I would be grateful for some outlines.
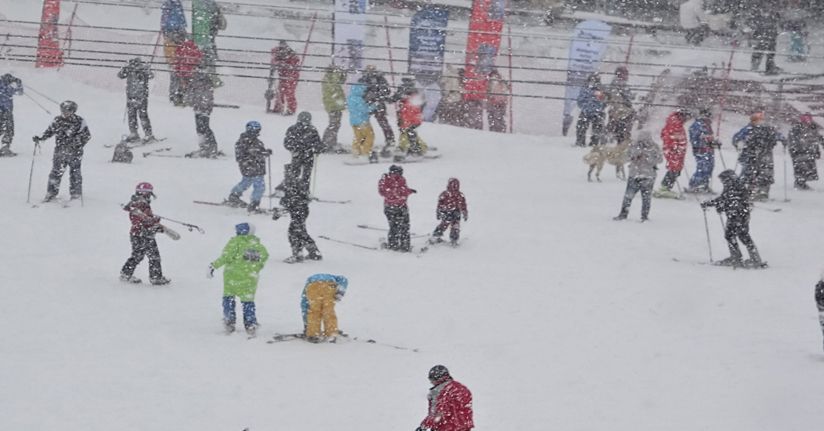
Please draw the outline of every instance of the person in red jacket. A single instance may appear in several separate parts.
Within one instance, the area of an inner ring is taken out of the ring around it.
[[[403,176],[403,168],[397,165],[392,165],[387,173],[383,175],[379,182],[378,187],[379,194],[384,198],[384,210],[389,226],[389,230],[387,246],[390,250],[407,252],[411,251],[410,234],[410,221],[407,200],[408,196],[418,191],[407,187],[406,180]]]
[[[296,90],[300,74],[300,59],[295,52],[288,45],[285,41],[280,41],[279,46],[271,50],[271,67],[278,71],[278,91],[276,95],[275,105],[272,109],[273,112],[285,115],[292,115],[297,111]]]
[[[450,178],[447,185],[447,189],[439,195],[436,216],[440,223],[434,230],[430,243],[437,243],[442,242],[441,238],[446,229],[450,227],[450,242],[452,246],[457,246],[460,234],[460,222],[462,217],[464,221],[468,221],[468,211],[465,197],[460,190],[460,181],[456,178]]]
[[[418,156],[424,155],[427,149],[426,145],[420,137],[417,131],[418,127],[422,124],[423,116],[423,98],[417,89],[413,89],[399,101],[398,108],[398,121],[400,133],[399,144],[398,148],[400,151],[398,162],[403,159],[404,153],[409,155]]]
[[[182,106],[184,103],[184,97],[188,90],[189,85],[198,66],[202,61],[204,54],[197,46],[193,40],[188,39],[176,46],[173,62],[174,73],[178,82],[175,92],[172,96],[172,102],[177,106]]]
[[[472,396],[467,387],[456,381],[451,377],[447,368],[442,365],[436,365],[429,370],[429,379],[433,386],[430,390],[428,396],[429,409],[426,417],[416,431],[430,430],[435,431],[468,431],[474,428],[472,405]]]
[[[691,117],[688,110],[681,108],[672,113],[667,117],[665,125],[661,132],[661,137],[663,141],[663,151],[667,167],[667,172],[662,181],[660,189],[656,194],[659,197],[668,197],[673,198],[678,196],[672,190],[673,186],[680,174],[683,167],[688,145],[687,135],[684,126],[685,122]]]
[[[151,200],[154,196],[152,184],[145,182],[141,182],[136,187],[135,193],[128,204],[122,208],[129,213],[129,217],[131,222],[130,237],[132,249],[132,254],[122,267],[120,281],[131,283],[141,283],[140,279],[133,276],[136,267],[146,256],[149,260],[150,281],[152,285],[165,285],[171,281],[162,275],[160,255],[155,238],[156,233],[163,232],[164,228],[160,223],[160,218],[154,215],[151,208]]]

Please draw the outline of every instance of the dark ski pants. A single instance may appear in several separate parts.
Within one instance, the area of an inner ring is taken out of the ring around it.
[[[741,259],[742,255],[738,243],[739,240],[747,249],[751,259],[756,261],[760,261],[760,257],[753,241],[749,233],[749,216],[741,218],[732,218],[728,219],[725,231],[725,238],[727,242],[731,257],[737,259]]]
[[[283,167],[285,176],[284,186],[291,184],[298,184],[304,191],[308,191],[310,187],[311,177],[314,164],[314,158],[293,158],[291,162]]]
[[[751,67],[753,71],[757,71],[760,67],[762,57],[766,54],[766,58],[765,73],[772,73],[776,72],[775,58],[775,54],[777,43],[776,39],[765,39],[757,40],[753,47],[755,51],[752,55],[751,60]]]
[[[308,216],[308,206],[299,211],[291,212],[290,215],[290,223],[288,229],[288,238],[293,255],[298,255],[305,248],[310,254],[318,251],[316,244],[307,231],[306,226],[306,220]]]
[[[507,103],[497,103],[493,104],[491,103],[487,105],[487,121],[489,129],[491,132],[507,133],[507,124],[505,118]]]
[[[381,103],[373,113],[383,133],[385,140],[385,145],[388,146],[394,145],[395,139],[393,130],[391,126],[387,117],[386,108],[385,104]]]
[[[132,276],[136,268],[142,261],[147,256],[149,263],[149,273],[150,279],[154,280],[162,278],[161,260],[159,250],[154,236],[149,236],[131,235],[130,239],[132,248],[132,253],[123,266],[120,273],[127,276]]]
[[[648,218],[651,205],[651,196],[654,184],[654,179],[647,177],[632,177],[627,180],[627,185],[620,212],[620,215],[626,217],[628,214],[631,203],[637,193],[641,192],[642,202],[641,216],[643,220]]]
[[[713,152],[706,152],[695,154],[696,166],[696,170],[690,180],[689,185],[690,189],[709,189],[710,181],[714,167],[714,156]]]
[[[603,132],[604,122],[604,117],[603,113],[586,115],[582,113],[578,116],[578,121],[576,125],[576,145],[582,147],[586,146],[586,135],[589,128],[592,127],[592,134],[590,142],[590,146],[595,146],[600,145],[600,140]]]
[[[3,136],[0,139],[0,144],[3,146],[9,146],[12,142],[14,135],[14,124],[13,111],[11,110],[0,109],[0,136]]]
[[[337,147],[338,133],[341,126],[342,111],[335,111],[331,112],[328,112],[329,119],[329,123],[324,132],[322,141],[325,147],[325,151],[330,152],[336,147]]]
[[[234,325],[236,321],[236,313],[235,309],[236,301],[234,296],[224,296],[222,301],[224,320],[225,324]],[[256,306],[254,301],[247,302],[241,302],[243,315],[244,325],[247,329],[256,325],[257,325],[256,312]]]
[[[217,144],[216,139],[210,125],[210,115],[201,113],[195,113],[195,117],[196,131],[200,140],[199,142],[200,150],[203,155],[209,155],[217,153]]]
[[[439,224],[435,229],[432,236],[439,238],[442,237],[445,231],[449,228],[450,230],[450,240],[457,241],[460,236],[460,231],[461,211],[449,211],[451,212],[441,213],[439,219],[441,220]]]
[[[53,159],[53,166],[49,176],[47,191],[47,196],[52,197],[56,196],[59,192],[62,176],[68,166],[70,177],[70,194],[73,198],[82,196],[82,178],[81,169],[82,153],[73,153],[55,152]]]
[[[406,205],[400,206],[391,206],[387,205],[383,209],[389,225],[388,244],[389,249],[397,251],[411,251],[410,228],[410,220],[408,207]]]
[[[680,175],[681,171],[670,171],[668,170],[665,175],[661,183],[662,188],[671,189]]]
[[[128,124],[130,133],[136,135],[138,130],[138,116],[145,135],[149,136],[153,135],[151,125],[148,114],[148,99],[143,100],[127,101],[127,106]]]

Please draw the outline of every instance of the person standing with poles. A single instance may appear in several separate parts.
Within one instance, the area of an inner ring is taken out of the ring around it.
[[[148,64],[144,63],[138,56],[130,60],[118,73],[118,78],[126,80],[127,110],[130,135],[126,138],[126,142],[135,142],[141,139],[138,133],[138,115],[142,125],[145,136],[143,140],[144,144],[149,143],[155,140],[152,131],[151,123],[148,114],[149,80],[154,79],[154,74],[151,70]]]
[[[285,166],[284,175],[285,181],[278,189],[283,190],[286,185],[293,182],[308,193],[309,191],[312,172],[316,156],[323,152],[324,147],[317,130],[312,124],[312,118],[309,112],[304,111],[297,116],[297,123],[288,128],[284,140],[284,148],[291,153],[291,162]]]
[[[10,157],[18,155],[9,149],[13,140],[14,130],[13,96],[23,94],[23,85],[21,80],[8,73],[0,77],[0,137],[0,157]]]
[[[76,114],[78,106],[75,102],[68,100],[60,104],[61,115],[55,118],[52,123],[41,136],[33,136],[35,146],[54,135],[56,142],[53,158],[53,166],[49,176],[47,192],[44,202],[53,201],[58,195],[62,177],[67,167],[69,168],[70,178],[70,195],[72,200],[82,198],[82,182],[81,165],[84,147],[92,137],[84,119]]]
[[[172,233],[160,223],[160,217],[154,215],[151,206],[151,199],[155,197],[152,184],[145,182],[141,182],[136,187],[135,192],[130,201],[123,209],[128,212],[131,223],[130,238],[132,249],[131,255],[123,265],[120,275],[120,280],[127,283],[140,284],[141,280],[133,276],[136,267],[144,258],[148,256],[150,280],[152,285],[165,285],[170,283],[169,279],[164,277],[162,273],[161,258],[155,237],[156,233],[164,232],[174,239],[176,235]]]
[[[259,138],[261,131],[261,124],[256,121],[249,121],[245,127],[245,132],[241,134],[239,139],[235,145],[235,157],[243,178],[231,191],[226,201],[228,205],[236,207],[246,207],[249,213],[258,212],[262,197],[265,190],[264,179],[266,172],[266,160],[272,153],[272,149],[267,149]],[[252,185],[253,190],[250,202],[247,204],[241,200],[241,195]]]
[[[384,213],[387,219],[389,226],[388,240],[386,246],[389,250],[405,252],[411,252],[410,224],[409,210],[407,204],[408,196],[418,192],[408,187],[403,174],[403,168],[398,165],[391,165],[388,173],[383,175],[379,182],[378,187],[379,194],[384,198]]]
[[[720,197],[700,203],[701,207],[705,212],[707,207],[715,207],[719,213],[724,212],[727,217],[725,229],[725,235],[730,253],[729,257],[716,263],[721,266],[726,266],[752,268],[762,268],[767,265],[761,259],[758,251],[749,233],[749,224],[752,207],[748,191],[743,181],[737,177],[733,170],[725,170],[718,175],[723,185],[723,190]],[[742,255],[738,243],[739,239],[747,249],[750,259],[742,262]]]
[[[815,293],[814,295],[816,303],[819,316],[819,321],[821,328],[823,334],[824,332],[824,274],[815,286]]]

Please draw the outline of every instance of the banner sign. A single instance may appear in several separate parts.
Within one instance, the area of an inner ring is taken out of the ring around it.
[[[469,26],[469,32],[467,42],[464,87],[464,99],[470,101],[481,101],[485,99],[487,83],[487,77],[494,67],[494,63],[499,49],[505,14],[505,8],[506,0],[473,0],[472,11]]]
[[[36,67],[60,67],[63,63],[63,53],[60,47],[59,39],[58,24],[60,12],[60,0],[44,0],[41,19],[41,24],[39,32],[36,62]]]
[[[333,54],[334,64],[350,70],[361,70],[363,66],[363,49],[365,34],[365,26],[366,0],[335,0],[335,14],[333,28],[334,37]]]
[[[408,73],[414,75],[418,81],[435,81],[442,75],[446,37],[446,29],[448,22],[449,13],[447,9],[436,5],[426,5],[412,17],[409,39]]]
[[[574,37],[570,45],[564,106],[564,116],[570,116],[577,103],[577,98],[581,88],[589,75],[599,70],[601,62],[606,54],[607,46],[605,42],[611,31],[611,27],[602,21],[592,20],[586,20],[577,25],[574,30]]]

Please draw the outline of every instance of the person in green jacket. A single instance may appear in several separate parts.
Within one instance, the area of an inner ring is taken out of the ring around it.
[[[213,277],[215,269],[225,266],[224,276],[223,308],[225,329],[228,334],[234,332],[236,319],[235,306],[235,297],[239,297],[242,304],[244,324],[247,334],[254,337],[257,325],[254,300],[260,272],[269,256],[267,249],[262,245],[259,238],[254,235],[254,226],[249,223],[241,223],[235,226],[237,235],[226,244],[220,257],[209,265],[209,278]]]
[[[329,117],[329,123],[323,135],[322,141],[326,149],[326,152],[340,152],[340,147],[337,141],[338,132],[341,126],[341,121],[342,113],[346,108],[346,97],[344,92],[343,85],[346,79],[346,74],[345,70],[335,65],[330,65],[327,69],[322,81],[322,98],[324,107]]]

